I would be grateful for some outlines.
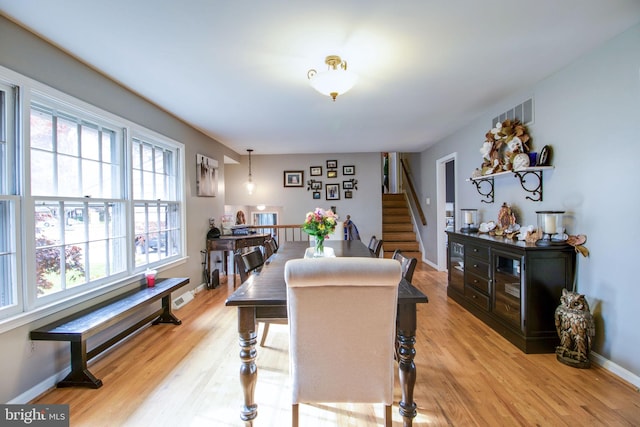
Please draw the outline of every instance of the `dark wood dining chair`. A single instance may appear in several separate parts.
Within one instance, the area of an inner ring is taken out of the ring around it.
[[[372,255],[376,256],[374,257],[379,257],[382,249],[383,241],[376,238],[375,234],[374,236],[371,237],[368,247]]]
[[[264,264],[264,258],[260,248],[254,248],[247,252],[242,252],[239,250],[234,253],[234,259],[240,278],[240,283],[244,283],[252,272],[260,269]]]
[[[398,249],[393,252],[392,258],[400,262],[404,278],[410,283],[412,282],[412,277],[417,263],[417,259],[413,257],[408,257],[402,254],[400,250]]]

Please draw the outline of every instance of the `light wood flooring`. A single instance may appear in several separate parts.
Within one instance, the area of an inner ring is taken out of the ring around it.
[[[414,275],[414,284],[429,296],[430,302],[419,306],[416,361],[418,378],[415,390],[418,413],[414,426],[625,426],[640,425],[640,392],[598,366],[584,371],[556,362],[554,354],[526,355],[446,297],[446,275],[420,262]],[[102,388],[95,390],[80,388],[54,389],[31,403],[70,404],[71,426],[243,426],[238,413],[243,400],[239,379],[239,349],[236,331],[236,309],[224,306],[225,297],[233,290],[232,278],[216,290],[199,292],[194,300],[175,313],[184,323],[180,326],[161,325],[147,328],[90,363],[90,370],[105,383]],[[288,378],[287,325],[272,325],[264,348],[258,347],[258,384],[256,388],[258,415],[252,426],[290,426],[290,406]],[[382,424],[383,409],[382,405],[300,405],[300,426],[338,426],[361,427]],[[400,393],[396,377],[395,403],[393,409],[394,427],[403,425],[397,406]]]

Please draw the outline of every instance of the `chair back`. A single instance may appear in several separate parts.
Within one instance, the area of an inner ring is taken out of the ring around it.
[[[240,276],[240,282],[242,283],[246,281],[251,273],[252,272],[260,268],[264,265],[264,259],[262,252],[259,248],[254,248],[247,252],[243,253],[239,250],[234,253],[234,260],[236,264],[236,267]]]
[[[410,283],[412,282],[412,278],[417,262],[416,258],[412,257],[407,257],[401,253],[399,249],[394,251],[392,258],[399,261],[401,265],[402,273],[404,278]]]
[[[368,247],[372,255],[376,256],[374,257],[379,257],[382,247],[383,241],[376,238],[375,234],[374,236],[371,237]]]
[[[398,285],[401,278],[400,264],[389,258],[333,258],[297,259],[288,261],[285,266],[285,278],[287,285],[287,304],[290,333],[290,369],[293,404],[319,402],[384,403],[391,406],[393,399],[394,369],[394,348]]]

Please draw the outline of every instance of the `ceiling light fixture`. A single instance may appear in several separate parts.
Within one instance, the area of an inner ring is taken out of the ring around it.
[[[347,62],[343,60],[337,55],[331,55],[326,57],[325,62],[328,66],[328,71],[318,72],[314,69],[308,71],[307,76],[310,81],[311,86],[320,93],[331,97],[335,101],[336,97],[345,93],[353,87],[358,79],[357,75],[347,69]]]
[[[252,195],[255,189],[255,185],[252,180],[251,156],[251,154],[253,151],[253,149],[247,149],[247,150],[249,157],[249,171],[248,180],[245,184],[245,186],[249,195]]]

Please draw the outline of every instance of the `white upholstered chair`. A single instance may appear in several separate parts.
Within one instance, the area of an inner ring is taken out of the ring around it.
[[[292,383],[292,424],[297,427],[299,403],[383,403],[385,407],[385,426],[391,426],[391,406],[393,402],[394,368],[394,351],[398,285],[402,275],[400,263],[392,259],[374,258],[338,258],[301,259],[291,260],[286,263],[285,270],[290,338],[290,372]]]

